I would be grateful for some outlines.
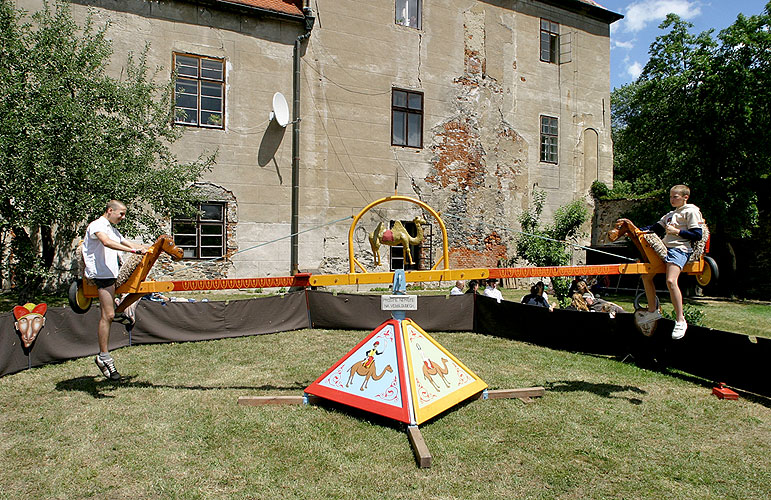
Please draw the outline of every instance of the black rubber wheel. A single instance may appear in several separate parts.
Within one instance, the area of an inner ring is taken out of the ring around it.
[[[70,286],[68,296],[69,304],[73,311],[79,314],[84,314],[90,309],[93,298],[88,298],[83,295],[81,284],[82,284],[82,280],[76,280]]]
[[[701,274],[697,275],[696,278],[697,283],[703,288],[713,285],[717,282],[719,276],[719,272],[717,264],[714,259],[708,256],[703,256],[705,266]]]

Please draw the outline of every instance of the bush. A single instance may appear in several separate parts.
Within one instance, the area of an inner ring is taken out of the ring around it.
[[[684,304],[683,312],[686,321],[689,325],[704,326],[705,312],[698,307],[690,304]],[[670,320],[677,321],[673,309],[671,311],[666,311],[662,310],[662,316]]]

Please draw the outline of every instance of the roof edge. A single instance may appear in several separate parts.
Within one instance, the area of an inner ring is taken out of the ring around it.
[[[537,0],[537,1],[589,16],[612,24],[613,23],[624,18],[622,14],[617,13],[605,8],[594,2],[590,2],[586,0]]]
[[[292,21],[304,24],[305,16],[301,14],[298,15],[279,11],[266,8],[249,5],[238,1],[222,0],[185,0],[186,2],[196,4],[209,6],[245,14],[266,16],[283,20]]]

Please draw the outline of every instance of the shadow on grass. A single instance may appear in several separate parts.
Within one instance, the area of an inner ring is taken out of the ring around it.
[[[57,391],[80,391],[97,398],[111,398],[115,396],[106,394],[102,391],[120,388],[177,389],[201,391],[218,390],[246,390],[250,391],[259,390],[304,390],[312,381],[297,382],[289,386],[264,385],[260,386],[215,386],[155,384],[147,381],[137,380],[135,375],[124,376],[120,381],[111,381],[98,376],[84,376],[58,382],[55,387]]]
[[[638,398],[613,395],[616,393],[631,391],[637,394],[646,394],[646,391],[634,386],[599,383],[594,383],[583,381],[559,381],[555,382],[547,382],[544,387],[551,392],[590,392],[602,397],[614,399],[624,399],[632,404],[639,405],[644,401]]]

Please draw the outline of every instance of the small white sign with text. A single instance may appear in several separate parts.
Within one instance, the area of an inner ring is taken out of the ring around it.
[[[387,311],[410,310],[418,310],[417,303],[418,295],[381,295],[381,310]]]

